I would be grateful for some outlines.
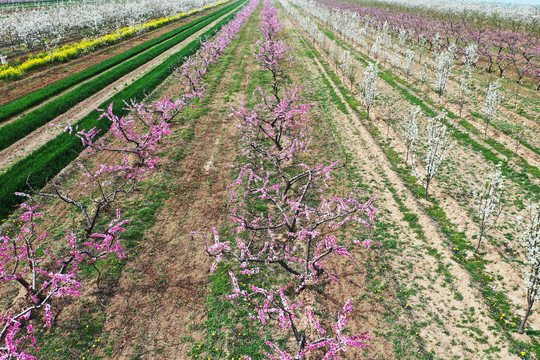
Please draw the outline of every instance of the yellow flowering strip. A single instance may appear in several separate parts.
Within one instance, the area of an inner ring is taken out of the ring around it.
[[[65,45],[47,52],[43,52],[29,57],[26,61],[19,65],[10,66],[6,65],[0,67],[0,79],[7,80],[11,80],[20,79],[27,71],[47,65],[56,62],[67,62],[80,56],[84,53],[89,53],[101,47],[113,44],[137,34],[159,28],[165,25],[202,11],[222,5],[232,0],[221,0],[215,3],[210,4],[198,9],[195,9],[172,16],[155,19],[143,24],[121,28],[114,32],[92,40],[85,40],[72,44]]]

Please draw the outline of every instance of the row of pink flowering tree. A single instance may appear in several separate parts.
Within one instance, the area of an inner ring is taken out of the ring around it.
[[[236,17],[209,41],[203,40],[197,53],[185,60],[183,64],[174,74],[185,90],[177,99],[164,98],[149,104],[133,102],[126,104],[131,114],[120,118],[112,113],[112,104],[101,115],[111,122],[111,136],[98,138],[99,131],[68,126],[66,130],[79,137],[86,147],[77,163],[82,170],[82,177],[78,184],[81,191],[69,190],[62,184],[53,183],[48,191],[32,191],[21,195],[29,199],[20,206],[24,212],[20,217],[20,228],[9,230],[5,225],[0,237],[0,282],[13,284],[24,292],[24,297],[13,296],[11,307],[0,315],[0,359],[34,360],[40,348],[35,336],[35,329],[45,326],[52,326],[57,314],[55,307],[63,297],[80,296],[90,285],[78,276],[82,267],[91,265],[100,274],[95,262],[113,256],[123,260],[126,256],[119,236],[130,221],[122,218],[119,201],[133,190],[148,172],[154,170],[159,159],[156,155],[163,137],[170,133],[169,127],[175,116],[188,106],[194,106],[194,101],[203,97],[205,92],[204,76],[210,66],[218,60],[257,5],[255,0],[238,13]],[[52,227],[65,225],[53,225],[37,203],[43,197],[58,199],[77,210],[79,218],[70,229],[65,229],[65,241],[48,245]],[[96,282],[99,288],[99,275]]]
[[[315,159],[310,158],[311,130],[308,116],[314,104],[305,100],[303,87],[289,82],[288,73],[294,63],[293,47],[287,44],[282,33],[282,26],[271,0],[266,0],[260,23],[261,38],[256,44],[255,58],[265,73],[269,74],[270,84],[258,86],[249,105],[245,102],[234,108],[230,118],[238,119],[244,163],[236,167],[237,177],[228,187],[230,194],[229,206],[231,219],[236,225],[233,236],[227,239],[214,228],[212,245],[207,248],[208,254],[215,258],[211,271],[215,270],[220,261],[232,261],[234,270],[230,271],[233,292],[227,297],[236,303],[248,302],[256,307],[250,318],[265,327],[277,322],[291,348],[285,350],[272,341],[265,342],[271,350],[264,353],[269,359],[282,360],[303,359],[311,351],[317,358],[339,359],[341,353],[350,347],[367,348],[371,339],[367,332],[356,335],[346,334],[345,327],[354,308],[354,299],[348,299],[338,313],[336,322],[331,324],[315,315],[319,311],[326,312],[306,300],[305,295],[316,286],[331,280],[338,281],[338,270],[333,266],[343,258],[355,261],[347,246],[361,245],[369,248],[374,243],[354,241],[342,246],[335,234],[347,224],[357,224],[367,227],[374,225],[375,209],[370,198],[358,191],[343,197],[334,195],[330,185],[332,175],[340,166],[339,161],[328,163],[313,163]],[[243,289],[238,281],[238,274],[251,275],[248,283]],[[260,285],[271,274],[279,279],[268,285]]]

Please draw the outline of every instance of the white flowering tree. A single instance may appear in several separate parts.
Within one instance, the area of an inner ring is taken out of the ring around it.
[[[447,50],[440,53],[437,57],[436,61],[437,65],[436,72],[436,89],[440,97],[443,94],[447,84],[448,79],[450,75],[454,65],[454,55],[451,50]]]
[[[501,99],[500,82],[496,81],[489,84],[486,99],[484,112],[485,116],[485,124],[486,122],[485,131],[485,136],[487,133],[488,127],[491,121],[497,110],[498,104],[500,103]]]
[[[426,62],[423,63],[422,72],[420,78],[421,84],[421,88],[422,90],[424,85],[427,81],[429,76],[429,68]]]
[[[333,41],[331,41],[329,47],[327,47],[328,51],[329,52],[327,52],[334,65],[334,68],[337,73],[339,71],[338,70],[340,66],[340,61],[343,57],[342,53],[346,52],[340,47],[336,45]]]
[[[431,48],[434,53],[440,53],[442,47],[440,34],[441,33],[437,32],[430,42],[431,42]]]
[[[11,56],[18,57],[24,52],[50,48],[56,44],[65,42],[83,35],[92,37],[99,36],[127,26],[136,26],[149,20],[172,16],[211,4],[210,0],[188,0],[154,1],[143,0],[139,1],[121,1],[71,2],[67,5],[62,5],[26,8],[22,10],[3,12],[0,29],[0,48],[10,48],[13,53]]]
[[[465,71],[460,81],[456,102],[459,108],[459,116],[462,117],[462,112],[467,102],[469,95],[471,91],[471,84],[472,74],[470,66],[466,66]]]
[[[400,57],[398,53],[393,52],[389,55],[390,59],[390,64],[394,70],[397,66],[398,66],[400,61]]]
[[[378,75],[378,63],[371,63],[368,67],[364,73],[363,79],[360,85],[361,91],[363,98],[368,117],[371,109],[374,103],[377,92],[377,87],[376,82]]]
[[[418,62],[421,63],[422,61],[423,56],[426,49],[426,42],[427,40],[421,34],[416,45],[416,49],[417,47],[419,57]]]
[[[374,42],[369,51],[369,54],[375,56],[373,57],[378,58],[379,51],[381,50],[382,42],[382,36],[379,34],[378,33]]]
[[[502,198],[504,187],[504,177],[501,171],[501,164],[499,163],[496,167],[495,171],[486,178],[481,190],[478,192],[473,192],[473,195],[476,201],[476,211],[479,218],[479,223],[478,242],[474,252],[477,252],[480,247],[482,241],[496,223],[502,212],[503,206]]]
[[[478,55],[477,57],[478,49],[478,45],[475,44],[470,42],[464,50],[464,54],[462,59],[464,64],[468,67],[475,67],[478,60]]]
[[[425,192],[425,197],[428,197],[429,186],[439,169],[447,153],[451,146],[450,141],[450,136],[447,131],[447,127],[443,124],[444,114],[439,114],[437,117],[430,119],[427,129],[429,138],[428,139],[428,152],[425,159],[425,178],[424,182]]]
[[[410,75],[413,67],[416,54],[413,49],[407,49],[406,56],[406,62],[405,71],[407,75]]]
[[[525,315],[522,320],[519,331],[520,335],[524,332],[524,328],[533,306],[539,297],[540,283],[540,202],[529,206],[529,219],[524,225],[524,230],[520,237],[522,244],[525,249],[527,257],[525,261],[526,266],[525,275],[525,284],[527,291],[527,309]]]
[[[405,144],[407,149],[406,156],[406,161],[407,163],[410,155],[411,157],[411,161],[414,165],[415,147],[416,142],[418,135],[418,128],[417,124],[418,120],[421,110],[420,106],[413,106],[410,111],[410,115],[404,117],[404,132]]]
[[[399,32],[398,39],[400,45],[404,45],[407,38],[407,31],[405,29],[401,29]]]
[[[350,51],[344,51],[341,55],[339,62],[340,63],[340,67],[344,74],[349,80],[350,87],[352,92],[354,80],[357,76],[358,70],[359,70],[354,61],[354,57]]]

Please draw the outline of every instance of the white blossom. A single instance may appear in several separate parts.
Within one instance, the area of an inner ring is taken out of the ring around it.
[[[445,116],[444,114],[440,114],[435,118],[430,119],[427,129],[428,133],[428,152],[425,159],[425,182],[426,199],[428,195],[429,186],[432,180],[438,171],[447,153],[451,146],[450,141],[450,136],[447,132],[447,128],[443,123]]]
[[[389,55],[390,57],[390,63],[392,67],[392,68],[396,68],[399,64],[400,60],[400,56],[397,53],[393,52]]]
[[[357,74],[358,68],[355,63],[354,61],[354,57],[351,53],[350,51],[344,51],[341,55],[339,62],[340,62],[340,67],[343,72],[345,75],[349,80],[351,87],[351,91],[353,86],[353,82]]]
[[[418,128],[417,124],[418,120],[421,110],[420,106],[413,106],[410,111],[410,115],[404,117],[404,132],[405,144],[407,149],[406,158],[406,163],[408,160],[410,155],[412,155],[411,161],[414,167],[414,160],[416,148],[415,146],[418,135]]]
[[[501,98],[500,85],[498,81],[493,82],[489,84],[486,99],[484,111],[486,120],[485,134],[487,135],[488,126],[493,117],[497,111],[497,107],[500,102]]]
[[[465,53],[463,56],[463,62],[466,66],[471,67],[475,67],[478,60],[477,52],[478,50],[478,45],[477,45],[473,43],[469,43],[465,49]]]
[[[362,82],[361,87],[361,91],[363,96],[364,102],[368,116],[371,108],[373,106],[375,98],[377,94],[377,87],[376,82],[378,75],[378,63],[370,63],[370,64],[364,73]]]
[[[399,33],[398,38],[399,44],[404,45],[405,42],[407,38],[407,31],[405,29],[401,29]]]
[[[519,238],[525,250],[526,254],[525,265],[526,265],[525,274],[525,284],[527,291],[527,308],[526,313],[522,321],[519,332],[523,334],[524,330],[525,324],[530,314],[533,305],[540,297],[540,217],[540,203],[532,204],[528,207],[529,213],[529,217],[526,222],[520,220],[520,222],[524,229]]]
[[[446,87],[448,79],[451,73],[454,63],[454,53],[450,50],[446,50],[438,55],[436,60],[437,64],[436,75],[436,88],[439,95],[442,95]]]
[[[496,167],[495,172],[489,175],[485,180],[481,190],[478,192],[473,192],[474,198],[476,201],[476,213],[480,220],[478,238],[478,244],[475,251],[479,249],[482,240],[489,231],[495,224],[502,212],[502,208],[503,204],[501,200],[501,196],[504,189],[504,177],[501,171],[501,164],[499,163]]]
[[[422,63],[422,70],[421,77],[420,77],[422,88],[424,84],[428,80],[429,74],[429,69],[427,63],[423,62],[425,63]]]
[[[371,47],[370,50],[370,54],[376,57],[378,57],[378,54],[381,48],[382,38],[380,34],[377,34],[375,41]]]
[[[410,75],[412,68],[413,67],[416,54],[415,54],[414,50],[410,49],[407,49],[406,56],[406,64],[405,71],[407,75]]]
[[[433,38],[432,40],[433,52],[435,53],[439,53],[441,49],[440,33],[438,31]]]

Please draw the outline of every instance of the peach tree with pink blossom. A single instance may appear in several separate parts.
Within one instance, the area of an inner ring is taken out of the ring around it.
[[[272,80],[267,87],[257,86],[249,106],[244,102],[234,109],[231,117],[239,120],[238,127],[242,152],[245,163],[236,167],[235,179],[228,187],[230,195],[229,208],[231,220],[235,223],[233,235],[226,238],[214,227],[212,236],[213,244],[207,244],[207,254],[215,259],[211,271],[215,270],[223,260],[238,264],[229,272],[233,291],[228,297],[231,301],[245,301],[255,307],[249,318],[265,327],[276,322],[283,334],[295,344],[294,349],[283,349],[271,340],[265,341],[269,348],[264,354],[270,359],[304,359],[310,351],[326,359],[339,359],[341,353],[349,347],[366,348],[371,340],[367,332],[356,335],[345,334],[344,328],[353,310],[353,299],[349,299],[338,313],[337,322],[330,326],[316,317],[314,305],[304,300],[303,293],[328,280],[339,281],[337,271],[333,267],[330,258],[340,257],[355,261],[348,247],[358,245],[370,248],[374,243],[370,241],[353,241],[347,246],[341,244],[336,234],[346,224],[357,224],[370,227],[374,224],[375,209],[369,196],[362,202],[363,192],[357,191],[343,197],[332,194],[331,183],[333,173],[341,166],[339,161],[323,164],[313,164],[309,157],[312,132],[308,115],[315,104],[306,101],[304,88],[286,81],[287,71],[293,66],[292,49],[283,38],[277,12],[270,1],[265,1],[260,24],[261,38],[256,44],[255,58]],[[263,278],[269,273],[278,274],[280,281],[267,285],[254,285],[257,277]],[[238,280],[238,275],[250,275],[250,283],[242,289]]]

